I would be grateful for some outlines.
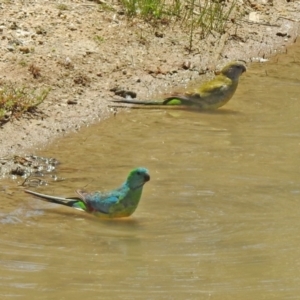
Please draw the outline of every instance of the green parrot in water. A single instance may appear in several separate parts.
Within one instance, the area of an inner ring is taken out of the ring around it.
[[[148,170],[145,168],[140,167],[132,170],[129,174],[126,181],[118,188],[106,193],[99,192],[89,193],[82,191],[77,191],[79,197],[73,197],[69,198],[59,197],[37,193],[26,189],[25,192],[39,197],[46,201],[72,207],[76,209],[90,213],[98,217],[105,218],[121,218],[130,216],[136,209],[139,203],[142,193],[144,184],[151,179]]]
[[[237,88],[240,75],[246,71],[246,67],[242,62],[235,61],[226,65],[215,78],[202,84],[200,87],[190,92],[188,91],[183,94],[174,94],[161,101],[139,101],[127,99],[119,100],[115,100],[112,102],[146,105],[156,105],[179,106],[183,106],[203,110],[214,110],[226,104],[233,96]]]

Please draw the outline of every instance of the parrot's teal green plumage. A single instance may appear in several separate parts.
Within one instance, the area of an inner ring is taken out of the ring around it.
[[[147,169],[140,167],[132,170],[129,174],[126,181],[118,188],[106,193],[99,192],[89,193],[82,191],[77,191],[79,197],[66,198],[47,195],[34,192],[26,189],[25,192],[32,194],[41,198],[46,201],[63,205],[87,212],[102,218],[121,218],[130,216],[136,209],[139,203],[142,194],[143,186],[146,182],[150,180],[150,176]]]
[[[194,108],[204,110],[211,110],[216,109],[224,105],[231,99],[235,92],[237,88],[239,80],[240,75],[246,71],[246,67],[242,62],[235,61],[226,65],[215,78],[202,84],[200,87],[190,92],[187,92],[183,94],[175,94],[170,96],[166,98],[162,101],[138,101],[126,99],[122,100],[114,100],[114,102],[123,103],[146,105],[153,105],[182,106]]]

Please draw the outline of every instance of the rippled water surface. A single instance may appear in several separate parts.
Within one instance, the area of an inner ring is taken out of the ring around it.
[[[130,169],[137,166],[145,166],[150,170],[151,181],[146,184],[140,205],[132,217],[122,220],[104,221],[69,208],[46,203],[24,193],[22,187],[15,187],[15,182],[2,181],[0,188],[1,196],[0,225],[1,234],[0,249],[0,299],[133,299],[299,299],[300,288],[300,68],[300,43],[268,64],[252,65],[244,76],[234,97],[225,107],[214,113],[158,110],[134,110],[119,113],[114,117],[54,143],[37,154],[56,158],[61,162],[57,175],[66,179],[41,187],[38,191],[58,195],[74,195],[75,189],[104,190],[115,188],[124,181]]]

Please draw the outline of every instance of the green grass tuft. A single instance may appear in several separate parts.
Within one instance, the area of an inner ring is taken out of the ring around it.
[[[180,22],[180,24],[188,28],[190,37],[189,41],[190,43],[190,49],[192,44],[194,34],[197,29],[200,29],[201,33],[201,38],[204,38],[213,32],[217,32],[221,34],[225,33],[226,24],[229,20],[231,14],[235,8],[238,0],[234,0],[231,4],[221,0],[188,0],[190,1],[182,0],[120,0],[128,17],[138,17],[146,21],[156,24],[159,20],[164,24],[172,22]]]
[[[65,4],[61,4],[63,3],[57,5],[57,9],[64,11],[62,10],[68,10],[69,9],[67,5]]]
[[[12,84],[10,85],[0,86],[0,124],[5,122],[12,118],[19,118],[23,113],[32,111],[41,103],[45,100],[49,93],[51,89],[44,89],[40,91],[36,89],[30,89],[25,87],[15,88]]]

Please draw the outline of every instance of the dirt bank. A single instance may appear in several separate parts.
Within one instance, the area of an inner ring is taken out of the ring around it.
[[[287,45],[293,44],[299,32],[300,2],[263,0],[256,2],[247,1],[239,4],[241,12],[232,14],[231,20],[227,25],[225,34],[214,33],[201,40],[195,31],[192,50],[188,50],[189,38],[186,30],[178,25],[161,25],[156,28],[138,20],[127,20],[117,2],[107,1],[111,9],[107,10],[95,2],[77,0],[65,2],[63,8],[54,1],[30,1],[14,2],[6,1],[0,4],[1,19],[0,24],[0,84],[12,83],[16,86],[26,86],[38,88],[52,88],[49,96],[39,107],[39,114],[28,114],[17,120],[11,120],[0,127],[0,158],[2,158],[2,175],[10,169],[7,158],[15,154],[22,155],[38,147],[42,147],[55,138],[107,117],[113,112],[108,107],[109,100],[117,96],[110,90],[117,86],[137,94],[137,99],[151,99],[183,87],[189,82],[195,80],[202,81],[217,68],[232,60],[239,59],[247,61],[262,61],[274,54],[285,51]],[[32,66],[38,70],[38,76],[33,75]]]

